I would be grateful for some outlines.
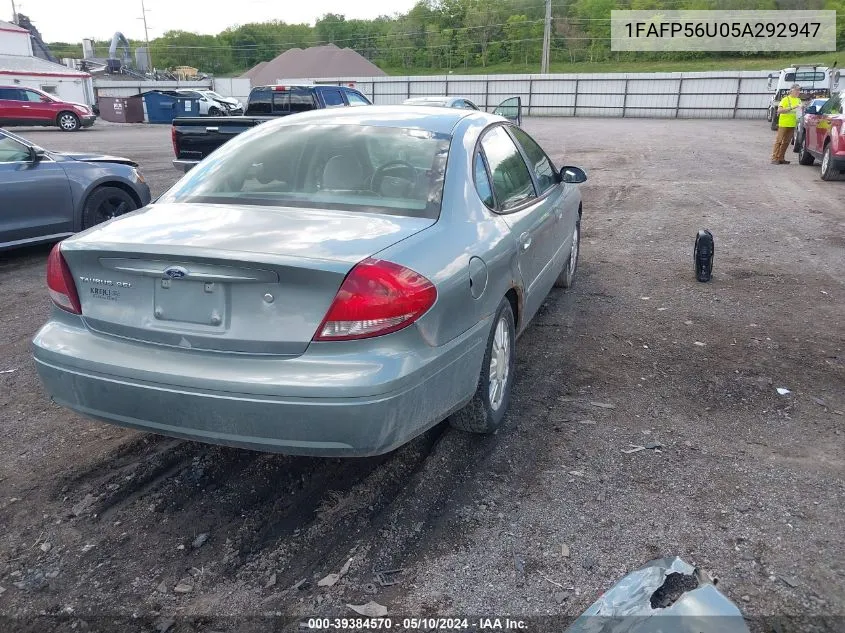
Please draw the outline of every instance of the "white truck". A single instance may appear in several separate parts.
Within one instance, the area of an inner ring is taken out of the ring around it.
[[[772,98],[767,110],[767,120],[770,124],[772,130],[778,130],[778,118],[777,109],[781,100],[789,91],[791,86],[796,83],[801,86],[800,99],[806,101],[817,98],[829,98],[832,89],[836,89],[841,80],[841,75],[835,68],[835,62],[833,67],[824,66],[817,64],[807,64],[797,65],[782,69],[777,75],[770,73],[768,77],[768,90],[773,90]]]

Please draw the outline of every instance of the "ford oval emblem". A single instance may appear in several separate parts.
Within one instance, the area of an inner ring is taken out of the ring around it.
[[[185,277],[188,273],[188,271],[181,267],[169,267],[164,270],[164,274],[168,277],[172,279],[176,279]]]

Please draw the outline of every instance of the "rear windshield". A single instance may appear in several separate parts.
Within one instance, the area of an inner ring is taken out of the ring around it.
[[[311,110],[315,108],[312,88],[304,87],[275,87],[254,89],[249,96],[248,105],[248,114],[265,115],[289,114]]]
[[[337,125],[308,125],[284,126],[268,133],[259,126],[227,143],[192,170],[161,198],[159,202],[188,203],[243,204],[331,209],[435,218],[439,215],[450,137],[421,130],[349,124]]]
[[[786,73],[785,77],[785,81],[789,82],[793,81],[802,82],[820,82],[825,80],[825,73],[823,72],[803,71],[805,72],[790,73]]]

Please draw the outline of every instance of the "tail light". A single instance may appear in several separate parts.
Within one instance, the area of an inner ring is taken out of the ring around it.
[[[82,314],[81,306],[76,288],[70,271],[60,249],[60,242],[53,247],[48,259],[47,266],[47,283],[51,299],[57,307],[74,314]]]
[[[175,126],[171,126],[171,139],[174,155],[178,158],[179,154],[177,140],[176,130]]]
[[[315,341],[349,340],[367,338],[391,333],[404,328],[417,320],[435,303],[437,296],[436,288],[429,280],[412,270],[384,260],[367,259],[355,266],[343,282],[324,320],[314,337]]]

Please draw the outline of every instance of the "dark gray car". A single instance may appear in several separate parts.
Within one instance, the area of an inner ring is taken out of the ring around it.
[[[43,149],[8,131],[0,129],[0,250],[44,242],[60,240],[72,234],[146,205],[151,201],[150,191],[135,163],[128,159],[97,154],[56,152]]]

